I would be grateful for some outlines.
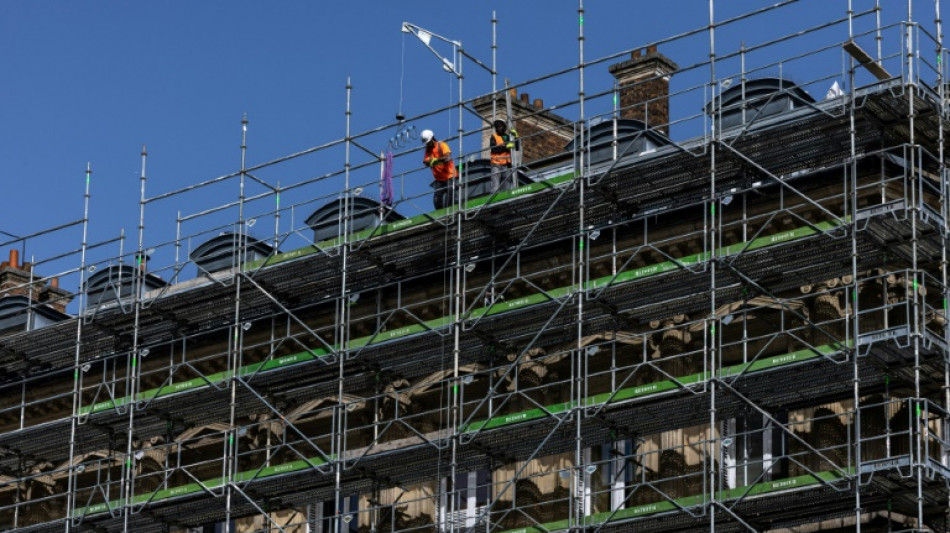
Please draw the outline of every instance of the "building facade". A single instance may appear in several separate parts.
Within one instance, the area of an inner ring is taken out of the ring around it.
[[[0,528],[22,531],[282,531],[305,532],[488,531],[946,531],[950,474],[947,252],[945,50],[937,37],[903,21],[877,57],[867,53],[886,30],[870,11],[843,11],[826,42],[816,43],[806,31],[782,39],[795,50],[782,65],[809,58],[800,81],[774,75],[774,58],[758,59],[751,44],[670,60],[653,45],[581,67],[614,73],[615,87],[581,87],[581,101],[547,107],[526,97],[511,107],[527,150],[523,186],[489,196],[463,196],[461,206],[410,214],[410,196],[389,205],[362,199],[376,182],[356,185],[361,168],[375,170],[378,162],[347,161],[332,194],[274,210],[247,201],[224,229],[210,226],[155,246],[141,235],[132,252],[96,261],[85,255],[55,285],[12,258],[2,268],[0,353]],[[478,156],[491,102],[503,94],[470,101],[485,120],[456,142]],[[314,229],[287,215],[316,205],[338,212]],[[778,5],[728,23],[740,26],[802,7]],[[251,230],[275,222],[273,238],[250,238]],[[942,60],[929,64],[912,51],[935,49]],[[417,161],[407,175],[425,176]],[[142,197],[143,207],[166,199]],[[703,30],[724,32],[725,22]]]

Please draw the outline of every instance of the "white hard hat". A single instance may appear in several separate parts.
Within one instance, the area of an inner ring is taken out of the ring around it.
[[[427,143],[434,138],[434,134],[432,130],[426,129],[421,132],[420,137],[423,143]]]

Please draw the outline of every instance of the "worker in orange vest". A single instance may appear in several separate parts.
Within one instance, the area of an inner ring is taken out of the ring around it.
[[[516,131],[512,130],[510,135],[507,131],[507,126],[504,120],[495,120],[493,124],[495,133],[491,135],[489,142],[490,152],[491,180],[491,193],[493,194],[499,190],[510,190],[514,188],[516,179],[512,167],[512,158],[511,151],[518,148],[518,139]]]
[[[425,146],[424,164],[431,168],[434,179],[432,186],[435,190],[433,194],[433,201],[435,209],[441,209],[453,203],[453,187],[450,180],[458,176],[448,144],[436,140],[432,131],[427,129],[421,132],[420,137]]]

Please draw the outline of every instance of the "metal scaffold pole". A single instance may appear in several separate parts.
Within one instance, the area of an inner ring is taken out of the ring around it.
[[[855,89],[855,58],[848,56],[848,122],[850,146],[850,158],[845,168],[845,183],[848,199],[845,205],[846,220],[850,220],[848,228],[851,239],[851,270],[852,282],[850,298],[845,290],[845,302],[851,314],[851,319],[845,322],[846,330],[849,334],[844,337],[845,348],[851,355],[853,387],[852,398],[854,418],[852,437],[855,443],[855,467],[860,469],[863,449],[862,435],[861,392],[861,370],[857,342],[861,327],[861,317],[859,313],[858,287],[859,283],[858,268],[859,253],[857,232],[858,190],[858,164]],[[861,495],[861,479],[859,475],[854,486],[854,513],[855,529],[860,533],[861,529],[862,500]],[[852,42],[854,38],[854,31],[851,21],[853,14],[851,0],[848,0],[848,41]],[[878,9],[878,39],[880,36],[880,9]],[[880,41],[878,41],[878,59],[880,62]]]
[[[239,490],[235,484],[235,475],[237,471],[237,389],[240,383],[239,374],[241,366],[241,355],[244,330],[241,321],[242,274],[239,266],[234,273],[234,290],[235,300],[231,329],[229,353],[229,377],[228,381],[230,394],[229,419],[225,449],[225,518],[224,533],[230,533],[235,495]],[[248,121],[245,113],[241,122],[242,133],[240,150],[241,154],[241,165],[239,183],[238,216],[237,226],[239,247],[235,252],[239,254],[246,248],[247,240],[246,230],[244,222],[246,166]]]
[[[881,29],[881,11],[880,0],[875,0],[875,7],[874,7],[876,27],[875,37],[876,49],[876,58],[879,63],[882,59],[882,55],[883,37]]]
[[[722,445],[720,439],[714,438],[717,420],[716,409],[717,378],[717,342],[716,287],[718,236],[719,214],[716,209],[718,201],[716,191],[716,159],[718,136],[718,114],[714,112],[711,116],[711,124],[709,158],[710,186],[708,241],[710,288],[710,310],[708,334],[703,337],[709,340],[706,349],[706,357],[710,375],[708,387],[710,397],[708,441],[711,445],[708,456],[715,457],[714,448]],[[708,28],[710,84],[713,109],[717,100],[718,88],[716,72],[715,21],[715,0],[708,0],[709,22]],[[714,461],[708,460],[709,512],[709,532],[714,533],[716,529],[716,514],[717,508],[716,481],[718,473]]]
[[[467,199],[467,188],[460,173],[454,180],[456,189],[454,200],[455,257],[452,272],[453,283],[451,313],[453,317],[452,325],[452,376],[449,399],[450,405],[450,415],[448,419],[448,429],[450,436],[450,460],[449,477],[444,493],[449,500],[442,505],[448,510],[448,517],[456,517],[457,490],[455,486],[457,477],[460,406],[459,404],[461,340],[463,304],[463,272],[462,257],[464,206]],[[456,45],[458,92],[458,142],[460,163],[464,157],[463,141],[464,137],[463,117],[464,109],[463,84],[463,49],[460,41]]]
[[[68,455],[69,465],[68,469],[66,519],[65,529],[66,533],[70,533],[73,524],[75,501],[76,438],[80,415],[79,411],[82,401],[82,390],[83,376],[81,355],[82,351],[82,318],[84,299],[84,292],[79,292],[78,313],[81,317],[76,320],[75,354],[73,366],[74,376],[72,404],[72,413],[70,429],[69,451]],[[80,247],[80,256],[79,275],[80,287],[84,286],[85,280],[89,211],[91,172],[91,166],[88,162],[85,173],[85,188],[83,201],[82,237]]]
[[[852,336],[845,336],[845,346],[851,348],[853,390],[852,395],[854,419],[852,433],[855,444],[855,462],[859,468],[862,457],[862,441],[860,401],[861,391],[860,367],[856,342],[860,328],[860,316],[858,312],[858,251],[856,215],[857,209],[858,164],[857,160],[855,114],[855,61],[850,55],[847,59],[848,87],[848,106],[850,157],[844,168],[844,176],[847,195],[845,203],[845,215],[850,214],[849,230],[851,251],[851,272],[853,279],[850,298],[846,297],[846,304],[851,313],[850,320],[846,321],[846,328]],[[861,531],[861,484],[858,476],[858,482],[854,484],[854,499],[855,526],[858,533]],[[850,43],[854,38],[852,1],[848,0],[848,38]],[[855,344],[848,345],[849,339],[855,339]]]
[[[498,22],[495,11],[493,9],[491,22],[492,26],[492,42],[491,46],[492,66],[491,70],[492,84],[492,111],[491,122],[493,124],[497,117],[497,48],[497,22]],[[508,121],[512,121],[512,117],[508,117]]]
[[[578,246],[574,254],[576,258],[574,282],[575,286],[573,290],[577,305],[575,355],[571,370],[572,376],[571,383],[572,401],[579,406],[582,393],[580,368],[583,350],[583,336],[585,284],[584,272],[585,234],[585,197],[586,183],[589,178],[585,168],[585,152],[587,148],[584,141],[586,132],[584,70],[584,17],[585,13],[583,0],[578,0],[578,60],[579,136],[580,141],[575,148],[579,154],[580,173],[575,181],[578,188]],[[572,508],[574,513],[572,524],[583,527],[586,506],[586,493],[588,489],[585,482],[590,477],[585,473],[582,424],[583,410],[576,406],[574,412],[575,430],[574,467],[574,490],[575,504]]]
[[[137,249],[122,232],[114,249],[90,242],[90,166],[86,167],[81,247],[46,258],[40,233],[1,244],[29,241],[29,261],[0,263],[0,529],[148,531],[214,527],[222,531],[522,531],[752,531],[826,528],[944,530],[950,522],[950,323],[950,170],[944,160],[948,109],[940,0],[934,0],[934,20],[911,1],[846,0],[819,19],[795,18],[811,6],[782,0],[748,10],[709,0],[699,20],[677,35],[601,58],[589,57],[601,20],[595,5],[579,0],[561,16],[577,17],[576,64],[511,86],[497,78],[498,18],[492,11],[491,69],[456,42],[404,23],[441,61],[454,103],[360,133],[354,131],[352,80],[346,79],[344,137],[259,165],[248,162],[248,118],[241,120],[240,167],[200,183],[147,199],[146,147],[142,148]],[[506,118],[501,96],[510,97],[530,155],[513,189],[488,191],[492,171],[512,161],[486,150],[488,119]],[[415,129],[438,122],[460,171],[438,210],[418,203],[433,170],[419,166]],[[473,98],[462,71],[466,60],[490,71],[491,91]],[[763,36],[744,29],[780,17],[789,23],[788,34]],[[363,143],[390,142],[381,158]],[[224,201],[211,196],[222,185],[230,193]],[[399,203],[388,185],[401,183]]]
[[[349,298],[347,285],[349,246],[351,195],[350,185],[351,112],[351,102],[352,86],[349,76],[346,82],[344,183],[342,218],[337,221],[341,229],[342,241],[341,250],[340,293],[337,306],[337,337],[339,349],[337,356],[338,360],[337,389],[338,399],[336,411],[335,441],[334,486],[335,515],[333,521],[333,532],[342,533],[345,528],[343,509],[343,495],[342,476],[346,461],[346,452],[344,448],[344,434],[346,430],[346,409],[344,397],[345,364],[347,359],[349,337]]]
[[[128,358],[130,362],[127,391],[129,400],[127,404],[128,414],[127,441],[123,472],[123,514],[124,528],[128,532],[134,494],[134,477],[136,465],[133,448],[135,414],[138,385],[141,375],[140,322],[147,269],[147,263],[144,242],[146,197],[145,195],[147,150],[143,144],[141,156],[140,191],[140,208],[138,230],[138,246],[135,259],[134,292],[133,296],[134,312],[132,344]]]
[[[913,355],[914,387],[913,405],[911,411],[912,421],[911,425],[914,451],[912,462],[917,484],[917,516],[918,524],[924,524],[924,511],[923,480],[925,473],[922,440],[926,426],[920,415],[923,401],[921,393],[921,333],[920,324],[922,313],[918,284],[921,280],[918,262],[919,246],[918,221],[922,199],[918,195],[918,147],[916,143],[915,126],[916,113],[915,104],[917,85],[915,66],[916,45],[914,40],[913,1],[907,0],[907,19],[905,23],[905,54],[906,66],[905,94],[908,104],[908,147],[906,151],[909,158],[907,166],[909,173],[907,185],[910,191],[911,217],[911,261],[912,285],[906,289],[911,291],[910,301],[912,311],[910,328]]]
[[[937,70],[937,93],[939,97],[938,130],[938,171],[940,179],[940,202],[943,224],[940,230],[943,237],[941,241],[940,270],[942,288],[941,309],[944,321],[942,336],[945,345],[950,346],[950,326],[947,322],[948,304],[950,300],[950,291],[948,291],[948,255],[947,244],[950,233],[948,194],[947,167],[945,159],[945,139],[944,124],[948,117],[947,108],[947,82],[945,74],[946,67],[945,63],[946,55],[943,46],[943,37],[940,0],[934,0],[935,13]],[[950,413],[950,363],[947,358],[948,354],[943,355],[943,408]],[[941,449],[940,461],[943,466],[950,466],[950,450]],[[950,428],[944,419],[941,436],[946,441],[950,440]],[[950,495],[948,495],[948,507],[950,507]]]

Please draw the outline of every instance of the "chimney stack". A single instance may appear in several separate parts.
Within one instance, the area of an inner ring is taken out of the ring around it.
[[[655,45],[642,50],[638,49],[633,51],[630,59],[610,66],[609,71],[617,80],[619,87],[619,104],[622,118],[639,120],[648,126],[668,135],[669,111],[669,79],[671,74],[678,69],[678,65],[658,51]]]
[[[72,299],[72,295],[66,290],[60,288],[58,277],[53,277],[48,280],[40,277],[31,279],[30,273],[34,265],[30,262],[19,264],[19,250],[11,249],[9,253],[9,261],[0,263],[0,298],[11,296],[21,296],[29,298],[32,303],[44,304],[61,313],[65,313],[67,306]]]
[[[539,98],[532,99],[528,93],[519,93],[518,88],[508,88],[508,99],[512,113],[511,122],[522,139],[522,162],[527,163],[562,153],[565,145],[573,139],[573,125],[571,121],[545,109],[543,100]],[[485,151],[483,157],[488,157],[489,139],[492,133],[492,103],[493,99],[491,95],[476,99],[473,103],[474,110],[483,118],[482,147]],[[507,104],[504,91],[494,94],[494,110],[496,119],[507,120]]]
[[[40,286],[38,293],[33,297],[39,302],[47,305],[51,308],[65,314],[67,305],[72,301],[72,295],[66,290],[60,288],[59,277],[50,277],[48,285]]]

